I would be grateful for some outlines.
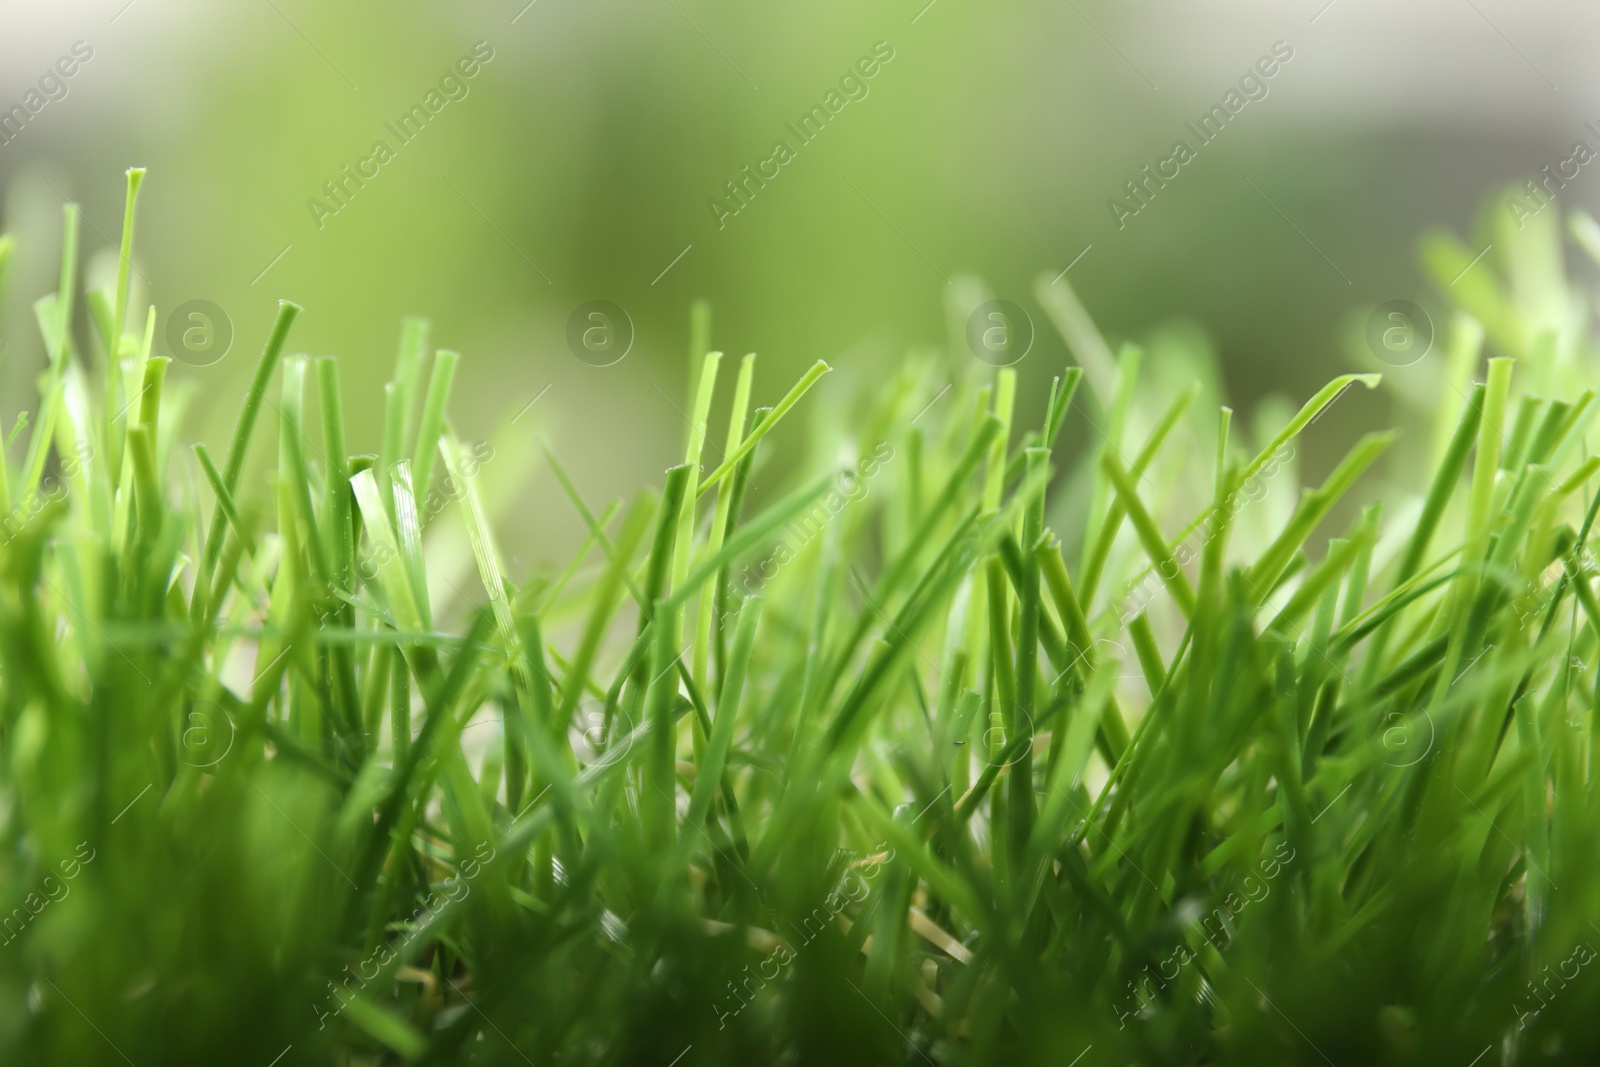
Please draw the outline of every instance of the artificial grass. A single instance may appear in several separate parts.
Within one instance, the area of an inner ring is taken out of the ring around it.
[[[67,208],[60,291],[35,305],[49,358],[38,406],[12,435],[0,496],[0,1050],[15,1064],[408,1063],[1492,1064],[1595,1061],[1600,858],[1596,855],[1600,610],[1593,588],[1593,346],[1548,211],[1483,264],[1451,237],[1429,237],[1423,258],[1460,310],[1439,353],[1392,375],[1401,433],[1351,441],[1318,488],[1298,491],[1302,445],[1346,389],[1380,387],[1377,374],[1341,376],[1295,412],[1267,404],[1248,430],[1231,419],[1203,350],[1168,337],[1144,371],[1137,346],[1112,353],[1066,285],[1042,280],[1036,293],[1080,362],[1054,379],[1038,425],[1022,425],[1016,375],[953,353],[909,360],[883,385],[824,403],[821,363],[783,393],[720,364],[703,307],[690,329],[696,378],[685,458],[653,489],[595,511],[546,449],[545,459],[590,536],[570,566],[516,575],[494,543],[496,455],[539,449],[527,427],[462,442],[447,417],[455,354],[431,351],[422,322],[403,329],[379,455],[348,453],[337,361],[284,355],[297,307],[282,304],[222,462],[179,441],[185,395],[151,351],[155,315],[125,323],[138,172],[132,173],[116,289],[85,294],[87,330],[75,337],[77,213]],[[769,430],[811,411],[810,453],[772,466]],[[709,419],[734,378],[726,435]],[[1578,245],[1600,250],[1600,230],[1577,218]]]

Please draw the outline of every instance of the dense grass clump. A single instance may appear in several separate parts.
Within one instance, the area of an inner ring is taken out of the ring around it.
[[[538,453],[529,427],[461,441],[445,410],[457,357],[430,348],[423,323],[403,329],[379,455],[352,455],[344,437],[339,363],[284,354],[298,308],[282,304],[225,454],[179,443],[183,397],[152,352],[154,310],[128,328],[129,235],[113,289],[77,290],[78,216],[69,206],[59,292],[35,305],[50,361],[0,476],[0,1056],[21,1064],[948,1064],[1591,1063],[1600,1055],[1600,926],[1600,605],[1594,592],[1594,347],[1549,211],[1483,263],[1451,237],[1429,238],[1424,259],[1460,308],[1434,354],[1383,382],[1399,430],[1343,442],[1322,416],[1346,390],[1371,409],[1378,374],[1340,376],[1298,409],[1268,402],[1246,428],[1222,404],[1209,356],[1175,333],[1113,354],[1064,283],[1037,289],[1077,360],[1041,397],[1018,397],[1016,373],[955,357],[911,359],[881,388],[830,398],[820,362],[785,393],[756,384],[754,356],[724,368],[702,309],[693,317],[691,434],[660,488],[601,507],[543,456],[590,536],[570,566],[510,574],[493,534],[495,455]],[[814,425],[810,452],[767,467],[771,429],[799,413]],[[1302,492],[1300,451],[1343,455]],[[1578,244],[1600,250],[1600,228],[1578,219]],[[983,298],[963,283],[952,318]],[[726,432],[709,415],[731,387]]]

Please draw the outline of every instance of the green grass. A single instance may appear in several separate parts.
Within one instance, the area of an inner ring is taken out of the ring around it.
[[[819,363],[788,389],[712,352],[709,313],[694,312],[692,432],[659,489],[603,504],[585,498],[527,426],[464,441],[447,414],[457,355],[432,349],[420,321],[402,329],[379,455],[349,454],[339,363],[286,354],[297,307],[282,303],[225,454],[181,441],[187,389],[150,350],[155,314],[126,306],[138,173],[132,174],[116,291],[77,292],[78,214],[68,207],[60,290],[35,304],[47,354],[38,407],[18,422],[0,472],[0,1020],[4,1062],[33,1064],[940,1064],[1595,1063],[1600,938],[1600,606],[1594,591],[1596,355],[1580,290],[1567,280],[1551,211],[1464,274],[1477,246],[1430,235],[1423,261],[1458,311],[1417,367],[1340,377],[1299,408],[1272,400],[1247,420],[1222,407],[1208,355],[1171,335],[1113,353],[1064,283],[1036,292],[1077,359],[1039,397],[960,351],[909,359],[883,384],[851,397]],[[497,547],[495,520],[521,456],[543,455],[560,489],[540,510],[573,509],[588,537],[571,562],[518,574]],[[1351,440],[1325,412],[1386,401],[1396,430]],[[809,447],[780,456],[771,429],[810,418]],[[1600,227],[1576,218],[1577,247],[1600,251]]]

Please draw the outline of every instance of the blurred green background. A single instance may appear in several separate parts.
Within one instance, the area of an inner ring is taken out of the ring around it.
[[[1020,366],[1025,411],[1070,356],[1032,297],[1034,279],[1063,271],[1111,338],[1144,338],[1177,320],[1199,323],[1224,361],[1228,390],[1241,406],[1279,390],[1301,397],[1350,364],[1341,324],[1383,301],[1409,297],[1444,315],[1414,266],[1417,233],[1434,223],[1472,232],[1490,191],[1562,158],[1585,130],[1594,67],[1582,50],[1600,15],[1575,3],[1230,0],[1189,5],[1093,0],[956,0],[752,5],[710,0],[560,0],[326,5],[294,0],[205,5],[189,0],[101,0],[6,8],[0,19],[0,109],[17,104],[81,40],[94,54],[0,151],[5,226],[22,244],[4,295],[3,417],[23,406],[44,359],[28,303],[53,286],[62,197],[83,203],[85,255],[115,248],[126,165],[150,168],[140,205],[135,308],[158,305],[157,351],[167,353],[165,315],[188,300],[207,299],[225,310],[236,334],[229,356],[206,368],[174,366],[173,377],[197,383],[192,436],[221,439],[280,296],[304,305],[292,349],[342,357],[353,448],[376,451],[382,402],[402,315],[430,317],[436,343],[464,353],[452,412],[464,436],[482,437],[540,397],[517,431],[547,438],[596,500],[656,477],[681,449],[690,301],[712,301],[714,347],[763,355],[758,402],[771,402],[817,357],[836,366],[827,403],[885,376],[909,346],[946,344],[950,280],[973,274],[1033,314],[1039,340]],[[1278,42],[1294,51],[1253,101],[1121,230],[1107,202],[1158,160]],[[597,298],[625,308],[637,335],[627,359],[600,369],[574,358],[565,335],[574,308]],[[479,43],[493,55],[406,145],[387,129]],[[877,46],[894,54],[807,145],[788,129]],[[707,202],[783,140],[796,155],[722,227]],[[396,154],[320,228],[307,203],[383,139]],[[525,506],[520,516],[558,542],[577,533],[569,509]],[[1578,206],[1594,198],[1588,170],[1561,197]],[[1376,399],[1329,417],[1380,422]]]

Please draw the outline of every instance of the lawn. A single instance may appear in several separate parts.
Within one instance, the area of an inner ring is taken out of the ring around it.
[[[1565,278],[1562,249],[1600,253],[1600,226],[1546,211],[1485,260],[1445,233],[1423,239],[1423,268],[1455,306],[1430,353],[1403,367],[1372,358],[1303,401],[1235,416],[1197,344],[1110,347],[1068,285],[1042,278],[1033,297],[1075,356],[1039,398],[962,346],[906,359],[859,396],[837,391],[824,362],[789,383],[716,351],[709,309],[688,313],[693,379],[683,460],[629,499],[592,500],[526,424],[463,440],[448,414],[457,354],[432,347],[425,322],[402,325],[380,453],[351,454],[339,361],[288,354],[298,307],[282,302],[225,451],[185,441],[184,412],[197,396],[153,351],[157,310],[127,307],[139,171],[131,172],[116,287],[79,288],[79,214],[66,208],[60,287],[34,304],[47,355],[37,405],[15,420],[0,476],[0,1050],[24,1064],[971,1064],[1504,1064],[1596,1062],[1600,877],[1600,605],[1594,593],[1596,356],[1584,286]],[[508,453],[545,463],[588,538],[572,560],[518,572],[500,546]],[[1343,438],[1323,413],[1358,404],[1395,430]],[[776,448],[778,425],[811,427],[799,452]]]

